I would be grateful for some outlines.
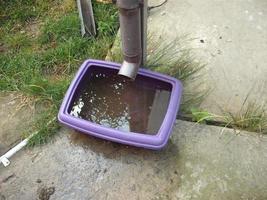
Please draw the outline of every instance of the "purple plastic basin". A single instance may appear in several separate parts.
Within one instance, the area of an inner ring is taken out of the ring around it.
[[[92,122],[88,120],[82,119],[71,115],[69,112],[71,104],[74,98],[75,92],[85,77],[85,75],[92,67],[104,69],[113,70],[117,73],[120,67],[120,64],[90,59],[85,61],[81,66],[72,82],[69,87],[66,93],[60,109],[58,114],[58,118],[61,123],[84,133],[90,135],[98,137],[104,139],[124,144],[151,149],[160,149],[164,147],[167,143],[169,138],[172,131],[173,126],[175,122],[180,103],[182,92],[182,86],[181,82],[174,78],[169,76],[154,72],[144,69],[139,69],[138,76],[141,76],[158,80],[164,82],[171,85],[171,91],[166,113],[161,125],[157,133],[153,135],[146,134],[134,132],[127,132],[103,126]]]

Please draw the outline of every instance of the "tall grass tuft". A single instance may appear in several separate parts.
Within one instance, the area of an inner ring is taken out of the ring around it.
[[[206,65],[196,60],[196,59],[193,55],[192,51],[188,44],[191,40],[188,36],[184,36],[178,37],[172,40],[167,42],[162,39],[157,38],[153,34],[149,34],[148,39],[147,63],[144,67],[148,69],[172,76],[182,81],[184,86],[183,98],[180,111],[182,115],[191,113],[191,108],[199,106],[207,94],[208,90],[202,88],[202,83],[201,79],[202,75],[201,71]],[[113,49],[109,53],[106,59],[117,62],[122,62],[123,58],[122,54],[120,41],[117,36],[117,39],[114,44]],[[192,91],[192,86],[195,88]]]

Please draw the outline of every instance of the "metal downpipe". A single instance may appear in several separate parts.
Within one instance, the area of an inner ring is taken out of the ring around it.
[[[130,78],[134,80],[138,71],[142,58],[142,51],[141,28],[141,5],[139,0],[117,0],[117,5],[119,9],[120,28],[121,34],[122,44],[122,48],[124,60],[120,69],[119,74]]]

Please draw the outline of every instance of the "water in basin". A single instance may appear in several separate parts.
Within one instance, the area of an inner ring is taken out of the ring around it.
[[[163,121],[167,110],[170,98],[172,86],[168,83],[155,79],[147,77],[141,75],[137,75],[135,82],[118,75],[116,70],[104,68],[105,70],[96,67],[92,67],[91,71],[86,74],[75,92],[74,97],[69,110],[69,114],[76,117],[84,119],[103,126],[127,132],[133,132],[145,134],[155,134],[158,132]]]

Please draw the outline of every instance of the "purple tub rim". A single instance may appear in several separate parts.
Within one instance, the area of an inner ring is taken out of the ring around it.
[[[121,64],[105,61],[90,59],[87,60],[86,59],[77,72],[68,89],[66,93],[62,103],[58,114],[58,118],[59,122],[74,129],[78,130],[86,134],[98,137],[104,139],[128,145],[131,145],[144,148],[158,150],[164,147],[167,143],[172,131],[174,125],[181,100],[182,92],[182,85],[180,81],[172,77],[155,72],[146,69],[140,68],[138,74],[160,80],[171,84],[172,88],[168,108],[161,126],[157,134],[155,135],[150,135],[139,133],[132,132],[129,134],[122,131],[102,126],[89,121],[71,116],[67,111],[69,107],[74,94],[79,84],[89,67],[93,66],[112,69],[119,70]]]

